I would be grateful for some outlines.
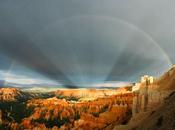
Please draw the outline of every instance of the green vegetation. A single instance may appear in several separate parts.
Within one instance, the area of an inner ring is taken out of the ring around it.
[[[68,118],[63,118],[62,120],[60,119],[52,119],[54,120],[50,119],[49,120],[42,118],[38,119],[32,121],[34,122],[41,123],[45,124],[45,125],[47,128],[51,128],[55,126],[61,127],[63,125],[70,122]]]
[[[29,116],[31,114],[32,110],[32,108],[27,108],[26,106],[26,102],[0,102],[0,108],[3,112],[6,119],[11,120],[9,121],[13,120],[19,123],[19,121],[20,123],[22,119]]]
[[[68,96],[58,95],[57,98],[60,99],[65,99],[69,101],[78,101],[80,99],[78,97],[72,96]]]
[[[91,114],[95,117],[99,117],[100,112],[99,114],[99,112],[95,112]]]
[[[108,107],[110,106],[106,105],[101,109],[100,113],[102,113],[108,111]]]
[[[80,119],[80,114],[76,114],[74,118],[76,120]]]

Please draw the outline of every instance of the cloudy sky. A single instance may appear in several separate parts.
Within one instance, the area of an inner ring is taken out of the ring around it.
[[[140,76],[147,74],[157,76],[169,69],[175,61],[175,25],[175,8],[174,10],[175,0],[127,0],[80,0],[70,1],[52,0],[54,1],[41,0],[11,1],[7,0],[5,1],[0,1],[0,78],[5,81],[20,84],[61,84],[67,86],[77,86],[95,84],[99,84],[112,81],[123,82],[133,82],[138,81]]]

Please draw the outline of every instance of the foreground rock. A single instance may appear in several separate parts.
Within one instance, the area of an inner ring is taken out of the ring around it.
[[[133,116],[129,123],[126,125],[116,125],[114,129],[115,130],[174,130],[175,128],[175,116],[174,118],[175,112],[175,101],[174,103],[175,97],[175,68],[173,65],[172,69],[171,69],[162,76],[159,78],[155,79],[148,77],[150,76],[143,77],[143,80],[134,87],[134,92],[133,105],[132,110],[133,108]]]

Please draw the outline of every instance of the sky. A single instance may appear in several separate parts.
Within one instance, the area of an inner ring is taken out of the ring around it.
[[[100,86],[104,83],[113,84],[114,81],[120,84],[124,82],[137,82],[141,76],[146,74],[155,76],[159,76],[170,68],[175,62],[175,54],[174,50],[175,32],[175,17],[174,0],[123,0],[125,1],[117,0],[82,0],[70,1],[52,0],[54,1],[41,0],[11,1],[8,0],[4,1],[0,1],[0,78],[6,84],[11,83],[24,86],[32,84],[37,84],[54,85],[67,87],[94,86]]]

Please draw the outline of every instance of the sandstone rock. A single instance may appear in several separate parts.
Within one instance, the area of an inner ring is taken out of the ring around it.
[[[26,99],[27,97],[22,91],[16,88],[0,88],[0,101],[16,101],[20,99]]]

